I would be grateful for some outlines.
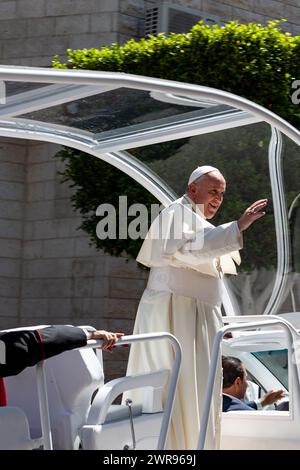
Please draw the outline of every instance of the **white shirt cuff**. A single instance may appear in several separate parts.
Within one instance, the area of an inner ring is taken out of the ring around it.
[[[262,405],[260,400],[254,400],[255,403],[257,407],[257,410],[261,410],[263,409],[263,405]]]
[[[87,340],[91,339],[91,334],[94,330],[95,332],[95,328],[87,326],[79,326],[79,328],[80,328],[85,332],[87,339]]]

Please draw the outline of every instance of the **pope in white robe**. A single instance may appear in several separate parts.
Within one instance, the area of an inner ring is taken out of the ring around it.
[[[211,348],[215,334],[222,325],[221,315],[222,279],[224,273],[236,274],[236,264],[241,263],[238,250],[242,248],[242,231],[265,213],[260,210],[267,204],[266,200],[258,201],[248,208],[239,220],[215,227],[206,220],[214,216],[222,203],[226,185],[225,179],[215,167],[203,166],[198,168],[190,175],[187,194],[164,209],[151,226],[136,260],[151,269],[147,285],[140,302],[134,328],[134,334],[164,331],[172,333],[179,341],[182,347],[182,364],[166,447],[168,449],[196,449],[199,433],[202,408],[209,369]],[[169,342],[154,342],[136,343],[131,346],[127,375],[162,369],[171,369],[173,361],[173,352]],[[214,449],[219,448],[221,401],[221,362],[217,374],[205,448]],[[129,393],[135,402],[141,402],[142,390]]]

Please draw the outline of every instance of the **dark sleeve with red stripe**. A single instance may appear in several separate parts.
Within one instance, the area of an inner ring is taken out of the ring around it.
[[[0,339],[5,345],[5,361],[0,361],[0,377],[4,377],[18,374],[26,367],[35,365],[39,361],[56,355],[68,350],[83,346],[87,343],[86,333],[80,328],[70,326],[58,325],[44,328],[40,330],[27,330],[4,332],[0,332]]]
[[[41,337],[41,349],[42,356],[46,359],[61,353],[65,351],[69,350],[86,345],[87,339],[85,332],[81,328],[70,326],[59,325],[55,325],[39,330],[39,333]]]

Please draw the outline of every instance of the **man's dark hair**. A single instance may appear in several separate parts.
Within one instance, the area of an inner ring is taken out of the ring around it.
[[[242,362],[238,358],[230,356],[222,356],[223,379],[223,388],[227,388],[233,384],[237,377],[244,378],[244,370],[242,366]]]

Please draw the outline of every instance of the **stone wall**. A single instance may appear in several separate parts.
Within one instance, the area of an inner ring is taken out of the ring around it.
[[[18,326],[20,313],[20,303],[22,268],[22,251],[24,228],[24,213],[25,205],[24,201],[25,193],[25,168],[26,148],[23,146],[8,140],[1,140],[0,145],[0,300],[1,304],[0,313],[0,328],[6,326],[13,327]]]
[[[269,20],[286,18],[286,22],[282,24],[282,29],[290,32],[294,35],[300,34],[300,4],[299,0],[167,0],[145,0],[146,8],[150,8],[154,5],[165,3],[181,5],[210,14],[219,18],[223,21],[237,20],[242,23],[257,22],[264,24]]]
[[[1,307],[0,316],[0,328],[43,323],[91,324],[97,327],[131,333],[139,299],[145,284],[146,273],[140,271],[134,261],[129,262],[124,258],[112,258],[90,247],[88,238],[83,232],[76,230],[80,223],[80,217],[73,212],[70,200],[70,188],[61,184],[57,172],[61,163],[52,159],[59,147],[54,145],[1,139],[0,152],[0,278],[1,283],[0,292]],[[9,0],[0,2],[0,55],[2,64],[38,66],[50,66],[55,53],[65,59],[67,48],[100,47],[115,41],[124,42],[133,37],[141,37],[143,29],[144,0],[132,0],[125,2],[114,0]],[[108,379],[124,372],[127,352],[123,347],[105,361]]]
[[[25,325],[60,323],[80,325],[92,325],[98,328],[131,333],[139,298],[144,288],[147,274],[137,268],[135,261],[127,262],[126,258],[114,258],[97,251],[89,245],[89,239],[79,228],[81,218],[73,211],[70,200],[71,192],[67,184],[61,184],[57,174],[62,165],[60,161],[53,158],[59,147],[54,145],[22,141],[18,144],[8,140],[2,142],[0,156],[0,231],[0,329]],[[128,350],[122,348],[113,355],[107,355],[105,365],[108,378],[113,378],[125,370]]]
[[[0,2],[0,39],[1,43],[0,54],[2,64],[38,66],[49,66],[55,54],[59,54],[61,58],[66,58],[66,50],[70,48],[74,49],[95,47],[96,48],[115,42],[124,42],[133,37],[138,37],[142,35],[143,28],[144,0],[131,0],[125,1],[111,0],[7,0]]]

